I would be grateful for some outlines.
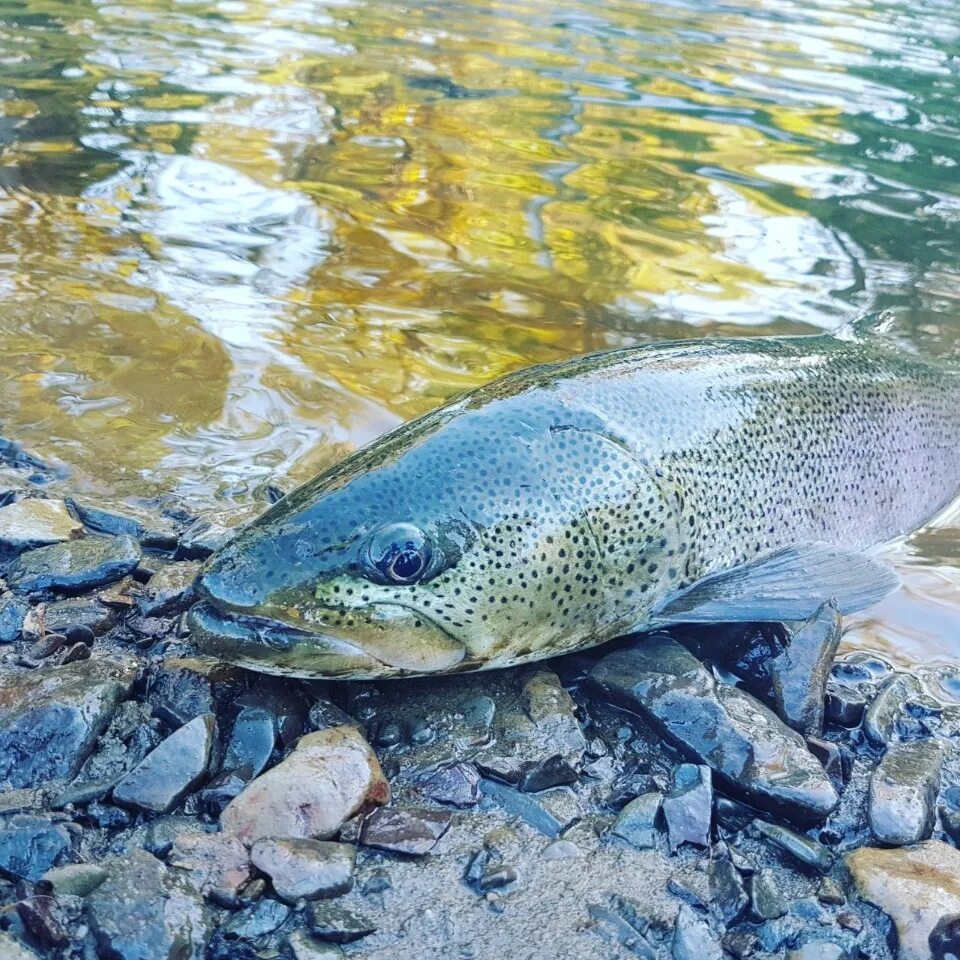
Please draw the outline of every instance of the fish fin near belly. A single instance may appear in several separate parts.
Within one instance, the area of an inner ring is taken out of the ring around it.
[[[890,567],[861,553],[822,543],[811,543],[783,548],[741,565],[709,575],[664,599],[652,611],[651,619],[656,623],[762,622],[807,619],[825,602],[832,601],[841,613],[848,614],[872,605],[900,586],[900,578]]]

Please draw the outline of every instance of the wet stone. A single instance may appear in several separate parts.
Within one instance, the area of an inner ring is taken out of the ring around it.
[[[787,905],[782,895],[777,877],[772,870],[762,869],[751,876],[748,881],[751,906],[751,915],[756,922],[761,922],[778,919],[787,913]]]
[[[64,827],[45,818],[27,815],[17,815],[8,820],[0,832],[0,874],[12,880],[38,881],[70,847],[70,836]]]
[[[919,681],[911,674],[899,672],[891,675],[883,685],[865,713],[863,724],[863,729],[869,742],[876,747],[886,746],[893,739],[898,723],[902,718],[908,703],[922,697],[923,693]]]
[[[136,567],[141,557],[140,547],[136,541],[128,537],[109,538],[89,537],[84,539],[42,547],[22,553],[8,572],[7,579],[11,587],[19,592],[30,593],[49,590],[74,591],[89,589],[121,579]]]
[[[267,765],[274,751],[277,737],[275,715],[260,707],[243,707],[235,719],[222,764],[224,771],[236,771],[246,779],[252,779],[258,776]]]
[[[165,739],[116,785],[113,792],[114,801],[123,805],[136,807],[156,813],[166,813],[175,807],[187,793],[194,789],[207,773],[216,732],[216,721],[212,713],[194,719]]]
[[[218,818],[230,802],[241,793],[248,783],[248,778],[239,775],[236,771],[223,771],[212,778],[198,795],[201,809],[209,815]]]
[[[662,807],[667,828],[671,851],[676,851],[684,842],[703,847],[709,846],[713,796],[710,771],[709,767],[690,764],[681,764],[674,770],[673,789],[663,798]]]
[[[557,786],[573,784],[579,779],[577,772],[564,757],[559,754],[555,754],[529,765],[525,765],[517,783],[518,788],[523,791],[532,793],[547,790]]]
[[[280,898],[292,903],[300,899],[333,898],[345,894],[352,888],[355,856],[355,848],[347,844],[298,838],[263,838],[254,844],[250,852],[252,864],[270,877],[274,890]]]
[[[50,896],[38,895],[19,901],[16,905],[18,914],[25,927],[36,941],[48,948],[66,947],[70,941],[66,917],[57,900]]]
[[[389,789],[373,751],[354,727],[337,727],[305,735],[287,758],[250,783],[223,811],[221,820],[224,830],[234,832],[249,845],[260,838],[274,836],[329,838],[365,803],[382,804],[389,800]]]
[[[932,960],[956,960],[960,955],[960,913],[942,917],[930,934],[928,940]]]
[[[943,756],[941,746],[935,741],[924,740],[895,744],[889,748],[870,778],[868,816],[871,831],[878,842],[890,845],[906,845],[930,838],[936,816],[936,806]]]
[[[356,725],[356,721],[338,706],[325,699],[318,699],[311,705],[308,715],[308,725],[313,730],[320,730],[340,726]]]
[[[274,900],[264,899],[233,914],[217,931],[218,938],[230,941],[257,941],[273,933],[281,927],[291,915],[290,908]]]
[[[30,608],[26,602],[13,596],[0,597],[0,643],[5,644],[14,642],[20,638],[24,622]]]
[[[100,955],[115,960],[200,960],[209,934],[208,919],[198,892],[184,879],[167,870],[163,863],[145,851],[135,850],[126,856],[109,860],[102,864],[110,876],[86,898],[87,912]]]
[[[35,498],[21,500],[0,508],[0,548],[16,551],[22,551],[72,540],[82,535],[83,527],[70,513],[64,501]]]
[[[308,914],[309,927],[315,937],[333,943],[348,943],[358,940],[375,932],[377,928],[374,922],[358,911],[327,901],[320,901],[311,905]]]
[[[233,529],[213,520],[206,518],[197,518],[183,532],[180,538],[176,555],[178,559],[204,559],[225,544],[233,534]]]
[[[817,890],[817,899],[822,903],[829,905],[841,905],[846,902],[846,898],[842,888],[833,880],[826,876],[821,882]]]
[[[863,718],[867,703],[865,698],[850,690],[839,689],[837,690],[828,690],[825,700],[825,720],[843,727],[853,728],[859,725]]]
[[[652,849],[656,847],[658,832],[656,828],[656,821],[663,798],[659,792],[651,792],[632,799],[620,812],[609,829],[610,834],[620,838],[639,849]]]
[[[843,761],[840,749],[836,743],[816,737],[807,737],[807,745],[811,752],[819,761],[835,786],[839,788],[843,785],[844,781]]]
[[[202,894],[215,903],[227,907],[236,907],[240,905],[241,892],[250,879],[251,874],[249,857],[245,846],[233,836],[221,833],[210,833],[197,829],[190,829],[196,825],[194,820],[186,820],[190,826],[172,830],[172,842],[165,856],[167,864],[189,880]],[[154,843],[160,840],[155,834]]]
[[[201,658],[171,658],[160,663],[152,669],[148,675],[145,698],[158,718],[173,727],[178,727],[203,714],[217,713],[217,701],[227,699],[237,686],[237,671],[231,667]]]
[[[672,946],[673,960],[723,960],[723,949],[705,920],[687,905],[681,905],[676,921]]]
[[[607,655],[591,670],[591,677],[612,699],[646,717],[660,734],[701,763],[708,765],[727,788],[742,794],[759,807],[804,821],[824,819],[838,803],[837,792],[799,735],[781,722],[772,712],[741,690],[716,682],[710,672],[680,644],[658,634],[633,647]]]
[[[200,563],[187,561],[172,563],[160,569],[146,584],[137,600],[137,608],[143,617],[157,617],[185,610],[194,599],[193,585],[200,568]]]
[[[138,540],[146,548],[171,549],[177,545],[177,531],[173,522],[168,518],[149,509],[127,504],[106,511],[99,505],[80,498],[71,498],[68,502],[82,522],[89,528],[95,531],[112,536],[127,535]]]
[[[755,833],[760,837],[767,840],[801,864],[814,870],[825,873],[832,867],[833,857],[825,846],[817,841],[780,825],[754,819],[752,826]]]
[[[715,859],[710,862],[709,874],[710,906],[720,920],[728,926],[735,922],[747,908],[749,900],[738,871],[729,859]]]
[[[418,781],[417,788],[420,793],[433,801],[463,809],[476,805],[480,799],[480,776],[476,768],[471,764],[460,762],[444,766],[421,777]]]
[[[841,637],[841,619],[836,607],[829,603],[823,605],[807,620],[791,633],[789,644],[772,663],[772,688],[776,712],[791,727],[806,736],[817,735],[822,731],[824,715],[824,696],[832,665]]]
[[[392,852],[420,856],[430,852],[450,826],[452,816],[451,812],[420,808],[380,808],[372,813],[364,820],[360,835],[360,842],[365,845]]]
[[[69,896],[86,897],[104,882],[108,876],[107,871],[97,864],[82,863],[61,866],[50,869],[43,875],[42,880],[47,883],[55,896]]]

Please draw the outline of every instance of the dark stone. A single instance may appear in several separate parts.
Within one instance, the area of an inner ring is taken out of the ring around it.
[[[67,920],[57,900],[52,897],[41,895],[22,900],[16,904],[17,912],[25,927],[35,939],[45,946],[55,948],[67,946],[70,941],[67,925]]]
[[[18,557],[7,576],[9,585],[19,592],[30,593],[49,590],[78,591],[89,589],[118,580],[132,571],[140,561],[141,553],[138,543],[130,537],[106,538],[90,538],[57,544],[27,551]]]
[[[308,914],[309,927],[314,936],[322,940],[335,943],[349,943],[360,939],[376,931],[376,924],[360,912],[326,901],[321,901],[311,905]]]
[[[112,536],[126,535],[138,540],[144,547],[162,549],[173,549],[177,542],[177,532],[174,525],[169,519],[148,509],[127,505],[108,511],[95,504],[73,497],[67,501],[77,516],[89,529]]]
[[[35,786],[51,780],[69,779],[75,776],[109,723],[118,704],[131,690],[134,673],[132,666],[107,660],[87,661],[68,664],[51,670],[38,670],[0,685],[0,783],[16,788]]]
[[[815,840],[797,833],[783,826],[756,819],[753,823],[753,828],[757,835],[769,841],[803,865],[822,873],[829,871],[833,862],[833,857],[824,845]]]
[[[519,782],[524,770],[525,763],[516,757],[502,757],[493,755],[478,757],[475,761],[478,769],[484,775],[515,787]]]
[[[846,898],[843,890],[838,883],[826,876],[821,882],[817,890],[817,898],[821,903],[838,906],[846,903]]]
[[[620,812],[609,829],[610,834],[626,841],[638,849],[652,849],[656,847],[657,836],[656,819],[662,803],[662,795],[656,791],[633,798]]]
[[[751,915],[756,922],[779,919],[787,913],[787,905],[780,891],[780,885],[775,873],[771,870],[763,869],[752,875],[748,881],[751,903]]]
[[[127,856],[110,860],[103,864],[109,877],[87,897],[86,904],[91,930],[97,943],[98,955],[113,960],[200,960],[209,934],[208,919],[199,892],[183,878],[168,870],[163,863],[145,851],[135,849]]]
[[[642,714],[666,738],[698,762],[709,766],[727,788],[744,795],[757,806],[805,821],[824,819],[836,806],[839,796],[800,736],[781,722],[772,712],[742,690],[717,683],[707,669],[682,646],[665,635],[657,635],[606,656],[591,670],[591,678],[613,700]]]
[[[477,770],[472,764],[460,762],[444,766],[421,777],[418,781],[418,790],[425,796],[437,802],[463,809],[476,805],[480,799],[480,776]]]
[[[209,766],[212,748],[216,735],[216,721],[212,713],[194,719],[164,740],[114,787],[113,798],[118,803],[157,813],[168,813],[204,778]]]
[[[773,700],[777,713],[789,726],[806,736],[818,735],[823,727],[825,691],[831,668],[841,637],[841,616],[832,602],[822,606],[807,620],[791,633],[789,644],[771,664]]]
[[[167,615],[185,610],[195,599],[193,585],[200,568],[200,563],[188,561],[170,564],[161,568],[146,584],[137,600],[137,607],[142,617],[155,617]]]
[[[176,554],[177,559],[204,559],[225,544],[233,533],[231,529],[207,518],[200,517],[193,521],[183,532],[180,538]]]
[[[449,827],[452,819],[452,813],[424,808],[394,808],[380,807],[364,820],[360,835],[360,842],[365,845],[388,851],[419,856],[430,852]]]
[[[931,836],[936,815],[936,807],[943,756],[942,749],[936,741],[926,740],[895,744],[889,748],[870,778],[868,814],[870,828],[874,836],[880,843],[899,846],[916,843]]]
[[[564,825],[555,815],[544,807],[537,799],[514,788],[491,780],[482,780],[481,785],[482,792],[496,801],[508,814],[517,816],[549,838],[554,839],[559,835]]]
[[[264,899],[235,913],[217,931],[218,937],[230,941],[256,941],[273,933],[281,927],[291,914],[290,908],[274,900]]]
[[[200,807],[211,817],[218,818],[226,807],[247,785],[248,780],[234,771],[227,770],[222,772],[213,778],[199,794]]]
[[[25,618],[30,608],[24,600],[9,595],[0,599],[0,644],[12,643],[20,638]]]
[[[717,917],[729,928],[744,912],[749,904],[749,900],[738,872],[731,861],[726,859],[714,859],[710,861],[709,872],[710,905]]]
[[[311,729],[318,730],[341,726],[358,726],[357,722],[343,710],[328,700],[318,699],[310,707],[308,717],[308,723]]]
[[[839,746],[834,742],[815,737],[807,737],[807,745],[811,752],[820,762],[828,776],[838,789],[842,787],[845,781],[842,756]]]
[[[253,779],[261,773],[267,765],[275,749],[277,736],[275,715],[261,707],[243,707],[235,719],[222,764],[224,771],[235,771],[247,779]]]
[[[276,732],[281,745],[285,748],[293,747],[306,730],[308,703],[299,687],[290,682],[271,677],[260,677],[255,688],[246,690],[231,698],[232,704],[240,709],[253,708],[262,710],[273,715]],[[347,726],[358,726],[354,721],[348,721]]]
[[[923,692],[918,679],[911,674],[896,672],[888,678],[867,710],[863,722],[863,730],[869,742],[876,747],[884,747],[892,740],[897,724],[910,701],[923,697]]]
[[[517,870],[511,865],[495,865],[487,868],[478,880],[477,885],[479,892],[483,893],[493,890],[503,888],[517,881],[518,877]]]
[[[386,747],[396,746],[402,742],[402,729],[400,724],[394,721],[386,721],[380,728],[377,734],[376,741],[379,746]]]
[[[840,688],[842,689],[828,690],[825,700],[825,718],[830,722],[848,728],[855,728],[861,723],[866,707],[866,699],[861,696],[854,691]]]
[[[929,935],[928,941],[931,954],[931,960],[956,960],[960,955],[960,914],[954,914],[943,917],[936,925]]]
[[[159,665],[148,676],[145,699],[151,706],[155,715],[171,726],[178,727],[201,715],[216,712],[211,680],[208,674],[194,668],[194,661],[173,660]]]
[[[718,643],[726,649],[721,662],[743,681],[748,690],[758,696],[765,695],[769,689],[773,674],[772,666],[776,658],[782,653],[787,641],[786,631],[782,624],[761,624],[731,625],[732,635],[726,637],[710,638],[710,648]],[[710,631],[724,628],[718,626]]]
[[[132,823],[133,819],[129,812],[118,807],[98,801],[92,801],[86,808],[83,815],[83,819],[102,829],[114,830],[126,827]]]
[[[40,604],[31,609],[24,621],[23,634],[26,639],[39,639],[51,632],[65,634],[73,642],[88,640],[91,634],[94,638],[105,633],[117,623],[117,613],[93,597],[84,596]]]
[[[705,848],[709,846],[713,796],[710,767],[682,764],[674,770],[673,789],[663,798],[662,807],[667,827],[671,851],[676,851],[684,842]]]
[[[70,836],[64,827],[45,818],[27,815],[19,815],[11,818],[0,833],[0,874],[12,880],[38,881],[70,847]]]
[[[517,785],[524,792],[540,792],[557,786],[572,784],[578,781],[578,774],[564,757],[559,754],[555,754],[524,768]]]

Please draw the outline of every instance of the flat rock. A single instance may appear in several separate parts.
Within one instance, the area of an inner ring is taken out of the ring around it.
[[[249,780],[259,776],[269,762],[277,743],[277,717],[270,711],[262,707],[250,706],[241,709],[235,718],[222,765],[224,770],[237,772],[245,779]]]
[[[26,639],[37,640],[49,633],[66,634],[71,631],[87,629],[94,637],[102,635],[117,623],[117,614],[113,609],[101,603],[94,597],[76,597],[54,602],[41,603],[30,609],[23,623],[23,634]]]
[[[626,841],[638,849],[652,849],[656,847],[657,834],[656,821],[663,798],[659,792],[650,792],[639,796],[628,802],[619,813],[609,828],[609,833]]]
[[[140,545],[131,537],[104,538],[89,537],[79,540],[46,546],[24,552],[15,561],[6,578],[13,589],[25,593],[55,590],[68,592],[89,589],[121,579],[136,567],[141,557]]]
[[[826,688],[834,658],[841,638],[841,617],[835,606],[829,602],[822,606],[808,619],[791,632],[789,645],[771,663],[771,684],[776,712],[788,725],[805,736],[817,735],[822,731]]]
[[[424,808],[380,808],[369,815],[364,821],[360,836],[360,842],[365,845],[388,851],[419,856],[430,852],[449,827],[452,817],[451,812]]]
[[[65,828],[42,817],[26,815],[18,815],[11,818],[0,832],[0,874],[12,880],[38,881],[70,847],[70,837]]]
[[[306,735],[300,739],[292,753],[279,764],[251,782],[225,809],[220,819],[224,830],[235,832],[247,845],[265,837],[309,837],[326,840],[336,834],[342,824],[365,804],[383,804],[389,799],[389,789],[376,757],[369,745],[354,727],[334,727]]]
[[[343,895],[352,888],[355,857],[355,848],[349,844],[300,838],[263,838],[254,844],[250,852],[252,864],[269,876],[278,897],[292,903],[300,899],[332,898]]]
[[[672,790],[663,798],[662,807],[668,832],[670,848],[675,852],[684,842],[703,847],[709,847],[712,815],[713,794],[710,767],[690,764],[681,764],[674,770]]]
[[[71,515],[64,500],[24,499],[0,508],[0,547],[21,551],[72,540],[81,536],[83,532],[82,524]]]
[[[443,766],[420,777],[417,783],[417,788],[420,793],[432,800],[462,809],[476,805],[480,799],[480,774],[472,764],[459,762]]]
[[[916,843],[931,836],[936,816],[936,807],[943,756],[942,749],[936,741],[924,740],[895,744],[889,748],[871,775],[869,790],[868,815],[870,828],[877,841],[884,844],[900,846]]]
[[[101,659],[73,663],[53,669],[38,669],[25,676],[9,677],[0,682],[0,783],[16,788],[33,787],[50,780],[70,779],[75,776],[109,723],[118,705],[131,691],[136,671],[133,663]]]
[[[643,715],[660,734],[699,763],[707,765],[727,788],[746,797],[753,805],[804,821],[823,819],[836,807],[839,795],[799,734],[789,728],[771,711],[742,690],[717,683],[707,668],[680,644],[660,634],[606,656],[593,667],[590,676],[612,700]]]
[[[200,960],[210,933],[209,922],[198,890],[184,878],[179,876],[146,851],[135,850],[126,856],[107,860],[103,865],[110,876],[86,898],[87,913],[100,956],[114,960]]]
[[[144,587],[137,601],[138,611],[145,617],[154,617],[166,615],[186,609],[194,599],[193,585],[201,565],[196,561],[172,562],[153,575]]]
[[[960,851],[940,841],[928,840],[909,847],[886,849],[863,847],[848,854],[845,860],[861,897],[887,913],[895,924],[899,941],[899,960],[930,960],[929,936],[943,917],[960,913]]]
[[[123,805],[136,807],[155,813],[166,813],[175,807],[185,795],[198,785],[208,771],[212,747],[216,736],[216,721],[214,715],[206,714],[195,718],[165,739],[125,776],[118,782],[113,791],[113,800]]]
[[[107,511],[100,505],[82,498],[70,498],[68,502],[82,522],[90,529],[113,536],[127,535],[137,539],[144,547],[170,549],[176,546],[178,537],[177,529],[170,519],[150,509],[130,504],[119,505]]]
[[[377,927],[369,918],[355,910],[334,903],[321,901],[312,905],[308,914],[308,921],[311,931],[315,937],[333,943],[347,943],[355,941],[376,931]]]
[[[240,905],[240,892],[251,877],[250,859],[246,847],[235,837],[230,834],[180,830],[175,833],[166,861],[169,866],[190,879],[191,883],[205,896],[219,905],[233,908]]]
[[[776,873],[769,869],[761,869],[749,877],[748,882],[752,918],[759,923],[769,920],[774,920],[778,919],[786,914],[788,906],[782,894]]]
[[[272,899],[264,899],[234,913],[217,931],[217,938],[228,942],[245,941],[256,941],[273,933],[283,925],[291,914],[290,908]]]

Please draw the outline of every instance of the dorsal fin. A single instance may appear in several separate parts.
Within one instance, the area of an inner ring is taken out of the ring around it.
[[[860,341],[884,336],[891,330],[895,323],[896,317],[894,311],[885,309],[866,313],[841,328],[836,335],[840,339]]]

